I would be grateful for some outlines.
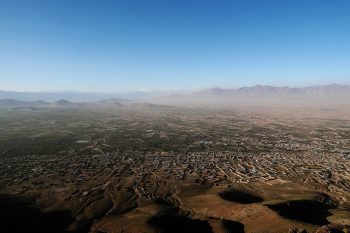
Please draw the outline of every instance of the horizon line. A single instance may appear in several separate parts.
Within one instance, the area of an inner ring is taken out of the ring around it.
[[[214,89],[218,89],[231,90],[244,88],[261,87],[287,88],[305,88],[310,87],[333,86],[350,86],[350,83],[344,84],[346,83],[330,83],[328,84],[315,84],[299,86],[279,85],[258,84],[241,86],[231,87],[222,87],[217,85],[210,87],[202,88],[180,89],[165,89],[167,88],[151,89],[117,90],[115,91],[107,92],[88,90],[12,90],[0,89],[1,92],[9,92],[30,93],[75,93],[80,94],[78,93],[101,94],[118,94],[137,93],[141,93],[164,92],[187,92],[200,91]]]

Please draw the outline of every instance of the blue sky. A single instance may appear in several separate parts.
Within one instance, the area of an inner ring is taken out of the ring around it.
[[[198,89],[212,87],[238,87],[258,84],[300,86],[331,83],[350,84],[350,0],[331,0],[202,0],[198,1],[182,0],[133,0],[129,1],[107,0],[50,0],[34,1],[0,0],[0,89],[33,91],[42,90],[73,90],[106,92],[136,90]]]

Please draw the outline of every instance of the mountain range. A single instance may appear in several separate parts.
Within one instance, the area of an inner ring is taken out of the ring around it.
[[[346,85],[330,84],[332,85],[302,87],[298,88],[292,87],[278,87],[258,85],[233,89],[214,88],[198,91],[186,93],[181,92],[177,93],[155,92],[144,92],[136,96],[134,92],[128,95],[127,93],[119,94],[109,94],[82,92],[26,92],[0,91],[0,106],[24,107],[27,106],[74,106],[95,105],[107,105],[122,106],[137,103],[147,102],[155,104],[170,105],[193,105],[226,106],[278,105],[319,106],[346,106],[350,105],[350,86]],[[126,96],[139,98],[123,98]]]
[[[135,91],[125,92],[105,93],[91,92],[69,91],[50,91],[30,92],[14,91],[10,91],[0,90],[0,99],[12,99],[24,101],[32,101],[41,100],[49,102],[54,102],[63,99],[73,102],[90,102],[110,99],[117,98],[135,100],[140,100],[156,96],[172,95],[179,92],[169,91]]]
[[[330,84],[332,85],[302,87],[298,88],[288,87],[278,87],[258,85],[233,89],[213,88],[195,92],[185,95],[178,95],[152,99],[153,103],[179,105],[195,105],[218,106],[299,106],[345,106],[350,105],[350,86],[346,85]]]
[[[201,95],[208,95],[227,96],[234,95],[236,96],[241,95],[245,95],[257,97],[268,96],[277,96],[300,95],[338,95],[344,93],[349,94],[350,86],[346,85],[330,84],[332,85],[316,86],[311,86],[298,88],[286,87],[277,87],[269,86],[257,85],[250,87],[244,87],[236,89],[230,89],[214,88],[202,91],[196,93],[194,94]]]

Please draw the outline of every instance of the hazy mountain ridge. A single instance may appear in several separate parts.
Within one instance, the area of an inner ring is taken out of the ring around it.
[[[53,102],[47,102],[42,100],[30,101],[26,101],[11,99],[1,99],[0,102],[0,107],[20,108],[23,107],[46,107],[53,106],[51,107],[58,106],[76,106],[84,104],[82,103],[73,103],[69,101],[63,99]]]
[[[61,99],[57,101],[51,102],[46,102],[41,100],[35,101],[24,101],[12,99],[4,99],[0,100],[0,108],[19,109],[24,109],[37,110],[41,108],[59,107],[60,108],[72,108],[87,107],[92,108],[99,107],[116,108],[114,107],[121,108],[125,107],[136,108],[164,108],[170,106],[154,104],[148,102],[136,101],[124,99],[117,99],[113,98],[111,99],[98,101],[84,102],[71,102],[67,100]]]
[[[111,94],[87,93],[71,92],[63,94],[67,94],[66,98],[60,98],[56,100],[62,93],[48,93],[47,97],[43,91],[38,97],[38,93],[0,91],[0,107],[26,107],[31,106],[35,107],[52,106],[62,106],[64,107],[71,106],[75,107],[80,106],[116,106],[121,107],[135,103],[143,103],[148,102],[148,104],[165,105],[185,105],[218,106],[227,106],[278,105],[292,105],[321,106],[350,105],[350,86],[346,85],[330,84],[332,85],[300,87],[278,87],[263,85],[257,85],[250,87],[243,87],[235,89],[212,88],[206,90],[183,94],[169,95],[169,93],[157,92],[153,92],[138,99],[129,99],[118,97],[107,98]],[[10,97],[14,96],[22,97],[18,99]],[[24,96],[29,98],[23,101]]]
[[[32,92],[12,91],[8,91],[0,90],[0,99],[13,99],[23,101],[32,101],[41,100],[49,102],[59,101],[59,100],[63,99],[67,100],[71,102],[89,102],[106,100],[115,99],[119,99],[138,100],[152,97],[157,96],[163,96],[172,95],[178,93],[183,93],[182,91],[176,92],[178,91],[133,91],[125,92],[105,93],[91,92],[69,91],[52,91]]]
[[[296,95],[308,95],[312,94],[313,95],[318,94],[325,95],[323,94],[334,95],[338,95],[342,93],[350,94],[350,86],[346,85],[330,84],[332,85],[318,86],[311,86],[298,88],[286,87],[288,86],[281,87],[277,87],[265,85],[257,85],[250,87],[245,87],[234,89],[230,89],[214,88],[194,93],[197,95],[216,95],[220,96],[231,95],[242,95],[261,96]]]
[[[332,85],[302,87],[298,88],[292,87],[278,87],[258,85],[233,89],[213,88],[192,93],[187,95],[167,97],[153,99],[153,102],[160,104],[183,105],[219,106],[301,106],[346,106],[350,105],[350,86],[346,85],[330,84]]]

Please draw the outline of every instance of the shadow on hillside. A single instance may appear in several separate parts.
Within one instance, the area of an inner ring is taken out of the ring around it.
[[[246,232],[244,230],[244,225],[242,223],[234,221],[228,220],[224,220],[223,219],[222,224],[227,233],[242,233]]]
[[[158,201],[158,203],[162,205],[162,210],[156,215],[151,218],[147,223],[161,233],[180,233],[178,232],[186,233],[195,232],[208,233],[212,233],[211,227],[207,221],[202,221],[198,219],[193,219],[180,213],[179,212],[178,208],[174,207],[163,201]]]
[[[332,214],[328,211],[332,207],[322,202],[311,200],[299,200],[297,201],[291,201],[279,204],[267,205],[270,209],[276,211],[280,215],[284,217],[300,221],[317,225],[324,225],[329,224],[327,217]]]
[[[219,193],[219,196],[225,200],[235,202],[244,204],[248,204],[261,202],[264,200],[258,196],[255,195],[248,192],[234,189],[230,189]]]
[[[11,196],[0,196],[0,216],[2,224],[1,225],[1,232],[7,233],[8,232],[15,233],[30,232],[41,233],[45,233],[49,232],[56,233],[66,232],[66,228],[75,220],[68,211],[61,211],[48,213],[44,213],[40,211],[32,206],[32,201],[19,199],[19,198]]]

